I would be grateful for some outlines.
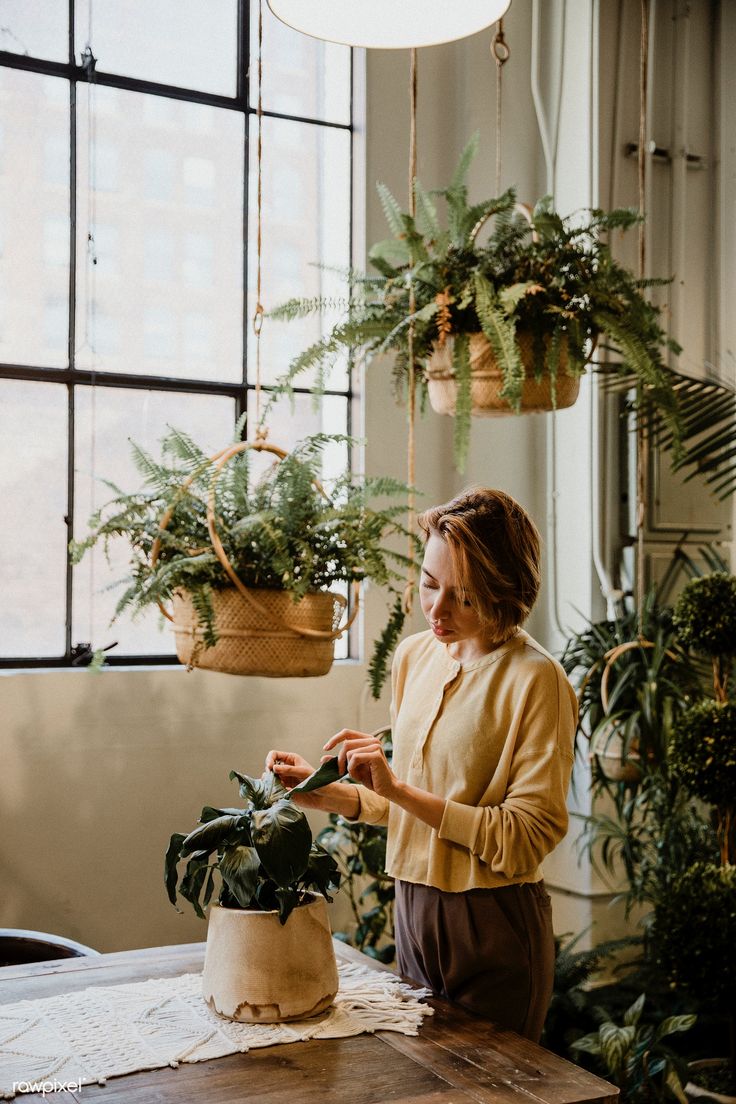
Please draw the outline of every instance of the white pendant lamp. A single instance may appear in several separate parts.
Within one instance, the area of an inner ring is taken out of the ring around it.
[[[486,28],[501,18],[509,7],[511,0],[461,0],[457,3],[447,0],[268,0],[268,5],[274,15],[291,28],[318,39],[358,47],[388,49],[402,49],[431,46],[464,38]]]

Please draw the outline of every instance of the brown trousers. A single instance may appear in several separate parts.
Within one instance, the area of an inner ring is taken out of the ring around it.
[[[538,1042],[552,994],[555,957],[550,900],[542,881],[453,893],[414,883],[396,881],[395,926],[398,967],[400,972],[470,1011]]]

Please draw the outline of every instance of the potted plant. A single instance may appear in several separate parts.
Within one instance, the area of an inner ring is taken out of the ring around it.
[[[632,227],[640,218],[632,209],[579,213],[563,218],[554,211],[550,197],[543,197],[530,213],[520,214],[513,189],[479,203],[469,203],[466,175],[479,143],[477,134],[465,149],[449,186],[429,194],[416,182],[416,218],[405,212],[382,184],[378,188],[392,236],[372,247],[368,257],[379,275],[353,276],[346,316],[326,336],[295,359],[282,385],[287,388],[301,372],[315,367],[322,373],[335,356],[346,349],[371,353],[393,351],[397,391],[406,389],[411,328],[419,385],[439,412],[455,414],[455,452],[461,469],[466,455],[471,414],[506,414],[568,406],[576,399],[579,379],[597,342],[612,348],[619,356],[611,371],[637,386],[637,404],[663,421],[678,456],[682,428],[673,376],[663,363],[663,354],[675,345],[668,341],[659,323],[657,310],[643,295],[645,285],[613,259],[605,235]],[[293,299],[273,312],[274,318],[291,319],[335,307],[335,301]],[[443,226],[435,199],[444,200],[448,223]],[[490,237],[481,242],[480,231],[490,220]]]
[[[685,1101],[683,1085],[687,1070],[686,1063],[664,1040],[671,1035],[689,1030],[697,1018],[693,1015],[668,1016],[658,1024],[641,1021],[646,997],[644,993],[625,1011],[622,1024],[615,1023],[601,1011],[599,1029],[571,1043],[571,1050],[592,1054],[604,1075],[612,1080],[622,1091],[622,1098],[630,1104],[654,1100],[661,1101],[670,1100]]]
[[[388,656],[402,629],[403,617],[399,591],[407,558],[391,547],[391,537],[408,535],[402,521],[407,507],[394,501],[405,496],[405,485],[387,478],[358,480],[345,473],[326,488],[319,482],[320,453],[327,443],[338,439],[324,435],[307,438],[289,454],[266,444],[249,445],[236,439],[236,444],[210,458],[184,432],[171,428],[163,440],[160,461],[133,444],[134,457],[145,485],[131,494],[114,486],[116,496],[91,517],[89,536],[71,546],[75,563],[93,546],[121,537],[130,546],[130,571],[114,615],[157,605],[174,624],[178,656],[185,664],[233,673],[273,676],[325,674],[333,661],[334,639],[348,626],[339,624],[346,600],[334,587],[357,589],[364,580],[386,587],[395,599],[371,667],[374,695],[379,695]],[[277,460],[258,479],[253,471],[251,449],[277,453]],[[173,615],[165,607],[173,601]]]
[[[165,881],[170,901],[176,906],[177,894],[191,904],[198,916],[204,918],[204,908],[210,908],[202,995],[215,1011],[231,1019],[252,1022],[271,1022],[310,1017],[328,1008],[338,989],[338,978],[326,907],[330,889],[339,886],[339,870],[333,858],[314,841],[305,814],[291,802],[291,795],[270,770],[257,779],[231,770],[229,779],[238,781],[240,795],[245,801],[244,808],[203,807],[198,824],[189,834],[173,833],[165,858]],[[314,774],[296,789],[307,791],[325,783]],[[217,903],[211,901],[219,884]]]
[[[657,904],[652,938],[661,966],[673,988],[681,987],[702,1002],[703,1006],[718,1012],[730,1020],[731,1054],[730,1095],[736,1099],[736,1014],[733,1007],[736,988],[736,962],[733,951],[736,940],[736,706],[727,695],[736,643],[736,577],[723,571],[692,580],[684,589],[674,609],[674,623],[682,643],[711,659],[713,695],[696,697],[672,729],[670,753],[674,772],[691,794],[714,809],[721,862],[697,862],[681,870],[668,895]]]

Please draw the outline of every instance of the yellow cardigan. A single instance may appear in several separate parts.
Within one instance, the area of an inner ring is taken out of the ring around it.
[[[392,670],[393,769],[399,779],[447,799],[438,831],[362,785],[358,787],[360,804],[356,821],[388,825],[387,870],[393,877],[453,892],[479,887],[489,888],[541,879],[539,864],[566,834],[568,823],[566,798],[573,762],[577,706],[576,696],[560,664],[522,629],[511,640],[480,659],[460,664],[429,630],[405,639],[397,649]]]

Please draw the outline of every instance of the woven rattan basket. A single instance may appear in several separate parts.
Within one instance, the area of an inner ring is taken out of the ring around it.
[[[173,624],[178,659],[190,669],[196,667],[230,674],[273,677],[308,677],[325,675],[330,669],[334,656],[334,643],[352,624],[359,610],[359,583],[352,584],[353,609],[343,626],[340,620],[348,605],[346,598],[333,592],[318,592],[307,595],[295,602],[290,592],[246,587],[233,569],[217,532],[215,513],[215,484],[224,465],[237,454],[250,449],[273,454],[279,461],[287,455],[284,450],[260,440],[252,443],[242,442],[223,450],[211,458],[216,464],[210,486],[207,508],[208,529],[213,548],[232,586],[211,592],[217,643],[205,647],[204,633],[189,593],[182,589],[174,593],[172,614],[160,605],[161,612]],[[165,531],[173,515],[172,505],[161,520],[160,530]],[[162,547],[158,537],[152,549],[151,561],[154,565]],[[182,485],[181,494],[188,493],[193,476]],[[316,485],[321,494],[326,494],[320,484]]]
[[[344,607],[344,600],[330,592],[310,594],[295,603],[286,591],[256,589],[250,592],[260,608],[247,602],[234,587],[212,592],[218,642],[213,646],[203,649],[203,632],[189,594],[183,591],[176,592],[172,601],[177,655],[182,664],[225,673],[272,677],[298,677],[321,676],[329,671],[333,661],[334,645],[333,631],[338,627]],[[325,636],[314,638],[300,634],[295,627],[319,632]]]
[[[568,375],[566,370],[568,360],[566,339],[561,342],[554,403],[550,377],[545,375],[538,383],[534,376],[533,334],[523,332],[516,335],[527,378],[522,386],[521,411],[528,413],[567,408],[575,404],[579,391],[579,377]],[[471,372],[471,389],[472,411],[473,416],[489,417],[507,415],[515,413],[502,395],[503,375],[491,346],[483,333],[470,334],[469,349]],[[449,337],[442,345],[437,343],[427,365],[428,391],[431,407],[439,414],[455,415],[457,387],[453,369],[453,338]]]

